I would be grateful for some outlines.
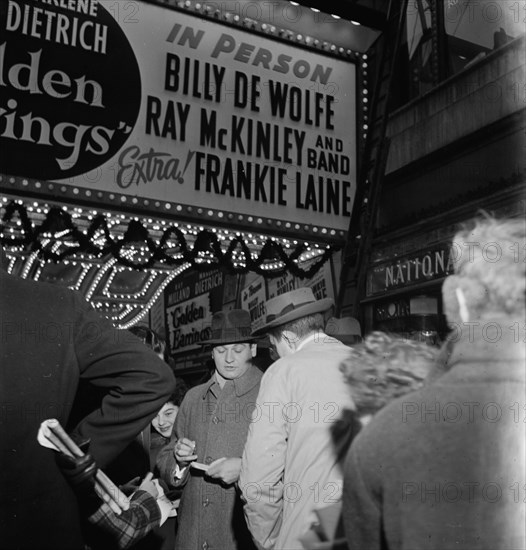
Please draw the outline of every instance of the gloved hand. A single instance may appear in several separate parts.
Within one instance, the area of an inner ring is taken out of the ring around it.
[[[83,441],[78,445],[85,454],[83,457],[71,457],[59,452],[56,456],[56,462],[62,473],[78,496],[91,496],[94,494],[95,476],[97,470],[97,466],[92,456],[87,453],[90,441],[88,439]]]

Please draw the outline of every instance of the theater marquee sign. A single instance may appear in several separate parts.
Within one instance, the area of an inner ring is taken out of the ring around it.
[[[98,202],[191,217],[245,227],[277,219],[283,235],[296,235],[306,225],[347,231],[356,187],[356,66],[352,62],[315,51],[173,9],[145,3],[86,0],[60,0],[52,1],[8,0],[0,4],[0,171],[6,174],[57,182],[79,196],[98,197]]]

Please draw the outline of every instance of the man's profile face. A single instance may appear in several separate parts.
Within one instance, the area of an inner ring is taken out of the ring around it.
[[[257,348],[256,344],[239,343],[230,344],[215,346],[212,352],[212,356],[214,360],[216,369],[221,376],[229,381],[243,376],[252,365],[252,360],[256,355]]]

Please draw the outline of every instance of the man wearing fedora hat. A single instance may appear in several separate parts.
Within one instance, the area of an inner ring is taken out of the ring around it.
[[[157,463],[162,478],[173,487],[184,486],[178,516],[179,522],[175,550],[192,550],[214,548],[225,550],[251,550],[253,544],[243,516],[242,507],[235,485],[239,476],[242,453],[260,384],[262,372],[252,363],[257,351],[256,338],[251,335],[251,321],[249,312],[241,309],[217,312],[212,318],[211,338],[204,343],[212,346],[212,355],[215,365],[215,372],[210,380],[189,390],[182,402],[175,424],[176,443],[161,450]]]
[[[342,318],[332,317],[327,321],[325,328],[325,333],[330,336],[332,336],[348,346],[354,346],[362,341],[360,322],[354,317],[347,316]]]
[[[337,503],[341,500],[343,474],[331,433],[331,427],[338,419],[342,410],[355,408],[339,366],[351,356],[349,348],[323,331],[325,318],[324,314],[334,303],[329,299],[316,300],[311,288],[298,288],[266,301],[266,323],[252,334],[257,335],[266,333],[280,358],[265,372],[256,404],[255,416],[250,426],[247,441],[243,455],[239,486],[245,502],[245,516],[252,535],[259,548],[272,549],[303,549],[300,539],[316,519],[315,510]]]

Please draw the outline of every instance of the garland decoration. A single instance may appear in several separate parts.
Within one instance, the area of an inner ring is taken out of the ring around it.
[[[58,207],[50,207],[39,227],[34,227],[25,204],[13,200],[6,205],[0,228],[0,242],[7,247],[27,247],[48,261],[59,262],[70,256],[80,253],[88,254],[98,257],[112,255],[119,264],[138,270],[150,268],[159,263],[175,267],[188,263],[198,270],[208,270],[212,267],[218,267],[232,274],[241,274],[251,271],[268,278],[278,277],[288,272],[301,279],[311,278],[340,246],[327,245],[323,248],[317,246],[311,250],[307,243],[299,243],[287,253],[284,246],[275,239],[267,238],[259,253],[251,252],[246,239],[239,234],[231,240],[225,252],[215,232],[205,229],[198,232],[191,248],[183,231],[174,225],[168,225],[157,243],[148,230],[139,219],[130,219],[122,238],[112,238],[106,217],[101,214],[92,219],[86,231],[79,229],[69,212]],[[139,248],[146,252],[145,260],[136,260],[130,250]],[[50,240],[67,245],[57,247],[49,246]],[[308,262],[308,268],[304,269],[298,264]]]

